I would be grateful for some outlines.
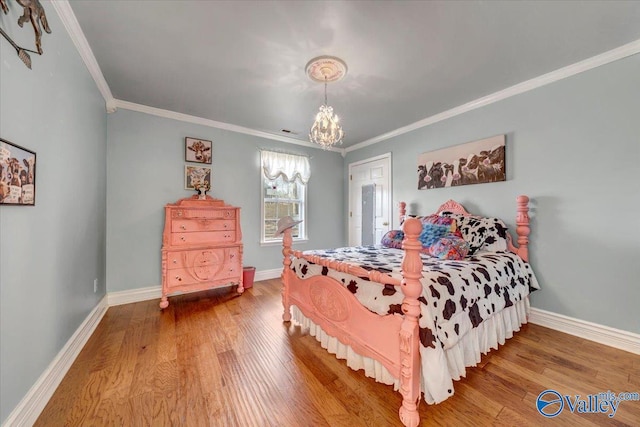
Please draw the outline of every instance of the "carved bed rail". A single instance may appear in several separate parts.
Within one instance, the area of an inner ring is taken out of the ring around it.
[[[353,265],[311,254],[305,254],[301,251],[291,251],[292,255],[298,258],[303,258],[311,263],[330,268],[333,270],[346,273],[363,278],[367,278],[371,281],[385,285],[388,284],[396,286],[401,286],[401,280],[392,277],[387,274],[374,270],[369,270]]]

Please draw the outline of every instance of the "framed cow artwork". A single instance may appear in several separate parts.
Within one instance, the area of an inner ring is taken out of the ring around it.
[[[192,162],[208,164],[212,164],[212,141],[205,140],[187,137],[185,139],[185,161]]]
[[[420,154],[418,158],[418,189],[432,189],[464,185],[504,181],[506,180],[505,156],[505,134]]]
[[[185,189],[190,190],[196,190],[202,186],[208,190],[212,187],[211,182],[211,168],[209,167],[190,165],[185,165]]]
[[[36,153],[27,149],[0,138],[0,205],[18,205],[35,206],[35,185]]]

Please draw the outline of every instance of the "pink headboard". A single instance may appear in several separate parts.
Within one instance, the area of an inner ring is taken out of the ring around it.
[[[455,214],[459,214],[469,216],[471,215],[462,205],[457,202],[453,200],[449,200],[441,205],[438,209],[435,214],[439,215],[440,213],[445,212],[449,212]]]
[[[529,199],[526,195],[521,195],[516,198],[517,205],[516,226],[517,241],[518,247],[514,245],[511,235],[507,232],[507,246],[510,251],[520,256],[524,261],[528,262],[528,245],[529,241],[528,237],[530,233],[529,221],[530,221],[528,214],[529,209],[528,205]],[[435,214],[439,214],[443,212],[448,212],[463,215],[472,215],[460,204],[453,200],[449,200],[438,208]],[[399,202],[399,213],[400,223],[403,222],[406,216],[406,202]]]

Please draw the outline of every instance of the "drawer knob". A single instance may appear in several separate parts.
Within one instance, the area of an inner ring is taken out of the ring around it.
[[[180,227],[182,230],[186,230],[186,229],[185,225],[181,225]]]
[[[225,223],[224,226],[225,229],[228,228],[228,224]]]
[[[177,264],[177,260],[175,259],[173,259],[173,264]]]
[[[176,280],[181,281],[182,280],[180,276],[175,276]]]
[[[230,258],[234,258],[235,254],[231,253],[233,254],[230,254]]]
[[[185,241],[185,237],[181,237],[181,240],[184,241]]]
[[[177,216],[182,216],[182,211],[178,211],[177,214]]]

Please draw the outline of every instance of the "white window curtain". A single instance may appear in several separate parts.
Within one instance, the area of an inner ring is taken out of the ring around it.
[[[292,183],[298,180],[303,184],[307,184],[310,177],[310,168],[309,159],[304,156],[268,151],[262,151],[262,166],[265,176],[270,180],[276,180],[280,175],[284,181]]]

